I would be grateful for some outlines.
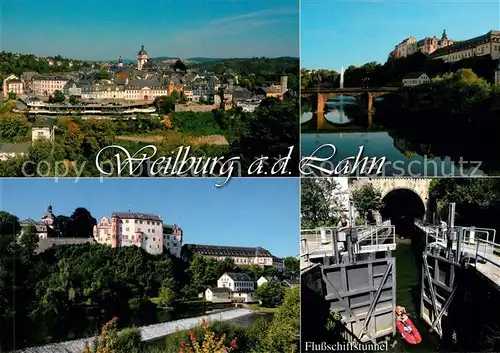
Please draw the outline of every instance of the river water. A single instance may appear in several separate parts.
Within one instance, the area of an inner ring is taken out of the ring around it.
[[[382,118],[376,113],[361,112],[354,98],[348,97],[343,97],[327,102],[325,110],[324,119],[318,118],[317,114],[310,111],[304,112],[301,117],[302,134],[301,139],[301,152],[303,157],[313,155],[329,161],[325,162],[318,161],[310,162],[315,166],[330,170],[335,170],[336,175],[352,175],[352,169],[343,169],[338,165],[347,158],[360,154],[361,157],[375,158],[378,162],[385,158],[383,168],[377,169],[383,164],[377,162],[369,175],[388,176],[412,176],[416,177],[425,176],[440,177],[463,176],[492,174],[491,168],[500,170],[500,165],[492,165],[482,160],[483,154],[481,148],[477,151],[471,150],[465,151],[468,155],[464,158],[464,141],[460,139],[437,139],[417,133],[412,133],[411,129],[406,131],[399,131],[387,128],[383,122],[387,117]],[[329,176],[315,168],[306,169],[318,176]],[[324,145],[334,145],[336,149],[334,155],[331,147]]]

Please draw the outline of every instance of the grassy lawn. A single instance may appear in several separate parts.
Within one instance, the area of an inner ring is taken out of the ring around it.
[[[249,304],[248,308],[251,310],[266,313],[274,313],[276,312],[278,308],[269,308],[261,307],[257,304],[253,303],[255,304]]]

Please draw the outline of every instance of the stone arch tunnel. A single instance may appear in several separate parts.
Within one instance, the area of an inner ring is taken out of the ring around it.
[[[414,219],[424,220],[426,209],[424,201],[414,190],[406,188],[397,188],[392,190],[391,190],[382,197],[382,206],[380,213],[382,220],[390,220],[396,229],[396,233],[401,236],[405,236],[405,234],[413,234],[412,230],[414,226]]]

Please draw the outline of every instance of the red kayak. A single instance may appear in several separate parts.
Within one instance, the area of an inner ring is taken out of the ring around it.
[[[406,331],[404,327],[405,325],[400,321],[396,319],[396,327],[397,329],[400,333],[403,339],[410,344],[418,344],[420,343],[422,339],[420,334],[417,329],[409,318],[407,318],[406,322],[405,320],[406,326],[410,327],[410,331]]]

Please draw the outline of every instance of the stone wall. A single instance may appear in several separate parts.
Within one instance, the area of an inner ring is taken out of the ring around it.
[[[210,112],[214,109],[218,108],[218,106],[214,104],[215,105],[200,105],[180,104],[176,104],[175,107],[175,112]]]

